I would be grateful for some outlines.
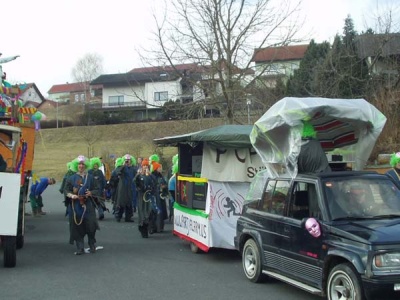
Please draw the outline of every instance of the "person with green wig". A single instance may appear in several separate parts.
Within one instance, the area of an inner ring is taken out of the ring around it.
[[[331,171],[327,157],[320,143],[317,138],[317,133],[315,130],[313,125],[308,121],[303,121],[303,127],[301,139],[301,146],[297,164],[298,168],[298,173],[312,173],[327,172]]]
[[[398,152],[392,154],[390,160],[390,164],[392,168],[385,173],[386,175],[393,179],[397,186],[400,188],[400,152]]]
[[[75,242],[77,250],[74,254],[81,255],[85,253],[84,246],[84,239],[87,234],[88,238],[88,241],[90,253],[96,253],[96,240],[95,235],[99,227],[96,216],[96,205],[92,196],[100,194],[95,185],[93,176],[88,171],[90,168],[90,161],[84,155],[80,155],[75,159],[73,161],[73,169],[78,171],[68,178],[65,187],[65,195],[72,200],[68,207],[68,211],[70,226],[70,243],[73,244]]]
[[[136,160],[132,155],[126,154],[124,157],[124,163],[118,172],[119,180],[117,188],[117,193],[116,202],[114,210],[115,217],[117,222],[121,221],[123,214],[125,217],[125,222],[134,222],[133,217],[133,207],[136,203],[136,189],[134,183],[134,177],[137,175]]]
[[[113,207],[113,214],[115,214],[115,209],[117,197],[117,190],[119,179],[118,175],[119,171],[123,165],[124,163],[124,158],[122,157],[117,157],[115,161],[115,167],[111,174],[109,182],[111,193],[111,200]]]
[[[67,168],[67,172],[64,174],[61,185],[59,191],[60,193],[64,195],[64,201],[63,201],[66,208],[67,208],[71,201],[71,199],[67,197],[64,193],[66,182],[69,177],[76,173],[77,170],[73,170],[74,165],[72,161],[66,164]],[[68,214],[68,211],[66,210],[65,216],[69,215]]]
[[[99,221],[104,219],[104,212],[107,210],[104,199],[104,191],[106,183],[106,181],[105,176],[103,172],[100,168],[102,165],[101,159],[98,157],[94,157],[90,159],[91,168],[88,172],[94,177],[95,190],[99,192],[97,193],[99,194],[93,195],[93,198],[97,207]]]

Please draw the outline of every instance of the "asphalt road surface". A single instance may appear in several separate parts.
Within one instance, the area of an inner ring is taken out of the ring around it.
[[[105,220],[100,222],[101,230],[96,233],[97,245],[105,247],[94,254],[74,255],[75,246],[68,244],[68,219],[64,216],[65,208],[62,202],[62,195],[58,192],[59,184],[48,186],[42,197],[48,215],[40,217],[26,216],[25,243],[23,248],[17,251],[17,267],[9,269],[3,267],[3,256],[0,252],[0,299],[54,299],[58,300],[67,299],[152,299],[196,300],[201,299],[241,299],[264,299],[306,300],[322,299],[278,281],[259,284],[250,283],[243,274],[239,253],[233,250],[213,249],[207,253],[195,254],[190,251],[189,244],[172,235],[172,224],[166,224],[165,232],[152,235],[147,239],[141,238],[137,226],[137,220],[135,215],[135,223],[116,222],[110,213],[106,213]],[[30,212],[30,203],[25,206]]]

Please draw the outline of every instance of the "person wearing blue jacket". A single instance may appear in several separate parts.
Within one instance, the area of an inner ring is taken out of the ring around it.
[[[38,216],[47,214],[42,210],[43,204],[42,194],[48,186],[48,185],[52,185],[56,183],[56,180],[53,178],[47,177],[43,177],[38,180],[32,183],[29,197],[32,209],[33,216]]]

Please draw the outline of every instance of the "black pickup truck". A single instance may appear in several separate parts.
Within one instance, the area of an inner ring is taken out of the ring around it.
[[[240,217],[237,223],[237,230],[235,238],[235,248],[242,253],[243,270],[247,278],[254,282],[259,282],[270,277],[278,279],[314,294],[332,299],[376,299],[377,295],[386,299],[393,296],[400,300],[400,190],[389,177],[375,172],[345,171],[314,174],[299,174],[294,179],[285,177],[272,179],[260,172],[252,183]]]

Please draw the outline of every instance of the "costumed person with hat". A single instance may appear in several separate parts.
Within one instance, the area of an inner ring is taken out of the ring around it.
[[[400,188],[400,152],[399,152],[391,154],[390,163],[392,169],[388,170],[385,174],[391,177],[399,188]]]
[[[104,212],[107,211],[104,198],[104,191],[106,183],[106,181],[105,176],[103,172],[100,168],[102,164],[102,163],[99,157],[94,157],[90,159],[91,169],[87,172],[92,175],[94,179],[95,191],[98,191],[98,194],[93,194],[92,196],[96,205],[98,213],[98,217],[100,221],[104,219]]]
[[[117,196],[114,215],[118,223],[121,220],[123,215],[125,215],[125,222],[133,222],[133,204],[135,200],[134,198],[136,194],[136,189],[134,185],[134,178],[137,173],[136,160],[132,155],[126,154],[124,157],[124,163],[118,172],[119,180],[117,190]]]
[[[303,128],[301,142],[301,147],[300,152],[298,158],[298,173],[312,173],[327,172],[331,171],[327,157],[320,143],[317,139],[317,134],[315,130],[313,125],[308,121],[303,121]]]
[[[77,250],[74,254],[81,255],[85,253],[84,248],[84,238],[87,234],[88,238],[89,249],[91,253],[95,253],[96,249],[96,243],[95,232],[100,228],[96,217],[96,205],[92,196],[92,195],[96,195],[100,192],[95,189],[95,185],[93,176],[87,172],[90,167],[90,162],[84,155],[79,155],[73,162],[74,168],[78,171],[68,178],[65,187],[65,195],[72,200],[68,207],[68,211],[70,226],[70,243],[73,244],[75,242]]]
[[[140,170],[135,177],[135,183],[136,189],[138,193],[138,209],[137,207],[138,215],[138,228],[143,238],[148,238],[149,222],[150,217],[152,209],[152,197],[154,202],[155,200],[152,189],[155,184],[152,180],[153,179],[150,174],[149,165],[148,159],[143,159],[142,161]]]
[[[48,186],[48,185],[52,185],[56,183],[56,179],[48,177],[43,177],[38,180],[36,180],[32,183],[29,197],[31,205],[33,216],[47,215],[45,214],[47,213],[43,211],[43,203],[42,194]]]
[[[74,170],[74,165],[72,161],[67,163],[67,171],[63,177],[63,179],[60,187],[59,192],[64,195],[64,201],[63,201],[66,208],[67,208],[71,201],[71,199],[67,197],[64,191],[66,184],[68,178],[77,172],[77,170]],[[66,216],[68,215],[68,209],[66,209],[65,217]]]
[[[151,175],[153,183],[153,187],[152,191],[155,198],[155,205],[154,203],[150,219],[149,226],[149,233],[163,232],[164,228],[164,220],[168,219],[168,215],[166,205],[166,201],[164,201],[168,199],[168,185],[165,179],[162,174],[162,166],[159,162],[159,157],[155,154],[149,158]]]

